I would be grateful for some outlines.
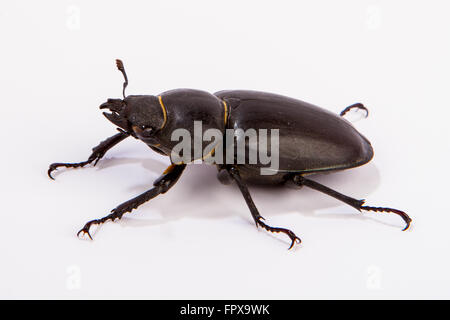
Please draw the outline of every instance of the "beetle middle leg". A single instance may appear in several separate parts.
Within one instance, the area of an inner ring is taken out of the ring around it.
[[[107,151],[130,135],[127,132],[121,131],[120,132],[108,138],[92,149],[92,152],[88,159],[88,160],[76,163],[52,163],[49,167],[48,172],[48,176],[53,180],[51,173],[56,170],[60,167],[73,168],[83,167],[93,162],[94,162],[94,167],[101,158],[102,158]]]
[[[264,218],[260,214],[253,201],[246,185],[242,180],[240,176],[239,172],[237,168],[233,166],[226,169],[237,184],[249,208],[253,218],[257,227],[259,226],[266,230],[270,232],[277,233],[284,233],[290,238],[291,242],[289,249],[293,247],[295,243],[301,243],[301,240],[291,230],[283,228],[269,226],[263,222]]]
[[[89,231],[91,226],[102,224],[109,220],[114,221],[117,219],[121,219],[125,213],[130,212],[146,202],[154,198],[160,194],[163,194],[169,190],[179,179],[186,166],[184,163],[180,165],[173,165],[169,166],[159,178],[153,183],[154,187],[132,199],[121,204],[112,210],[110,214],[102,218],[89,221],[85,225],[77,234],[78,237],[82,233],[87,234],[92,241],[91,235]]]
[[[410,226],[412,219],[404,212],[400,210],[391,208],[382,207],[378,207],[364,206],[365,200],[359,200],[349,197],[338,192],[319,183],[309,179],[305,178],[299,174],[292,177],[294,183],[300,186],[306,186],[315,190],[319,191],[337,199],[353,207],[359,211],[363,210],[368,211],[393,213],[398,215],[405,221],[406,225],[402,231],[407,230]]]

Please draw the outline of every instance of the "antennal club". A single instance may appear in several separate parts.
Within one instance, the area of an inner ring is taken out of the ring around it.
[[[123,84],[123,96],[125,99],[125,90],[128,84],[128,80],[124,67],[123,63],[120,59],[116,59],[116,64],[118,69],[123,75],[125,80]]]

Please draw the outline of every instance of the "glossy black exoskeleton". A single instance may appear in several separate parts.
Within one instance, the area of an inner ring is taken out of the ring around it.
[[[254,204],[247,187],[247,183],[270,184],[293,184],[297,186],[306,186],[329,195],[361,211],[391,212],[400,215],[406,223],[405,231],[412,221],[404,211],[389,208],[364,206],[364,200],[358,200],[344,195],[305,177],[309,174],[347,169],[363,165],[373,158],[373,150],[370,142],[342,117],[351,109],[361,109],[368,113],[367,109],[359,103],[349,106],[338,115],[321,108],[302,101],[275,94],[253,91],[222,91],[212,94],[200,90],[180,89],[165,92],[157,96],[147,95],[124,95],[128,80],[122,62],[117,60],[117,67],[122,72],[125,79],[123,90],[124,99],[110,99],[99,107],[110,110],[103,114],[118,127],[119,133],[107,139],[94,148],[88,160],[78,163],[51,163],[48,173],[53,180],[51,173],[59,167],[75,168],[98,162],[108,150],[129,136],[142,140],[153,150],[165,156],[170,156],[178,142],[173,140],[172,133],[179,128],[191,134],[193,142],[196,136],[195,121],[201,121],[201,136],[209,129],[219,130],[225,136],[226,129],[255,129],[278,130],[278,166],[276,171],[269,174],[261,174],[262,163],[238,162],[214,163],[219,169],[218,177],[222,181],[235,181],[243,195],[256,225],[269,231],[285,233],[291,240],[290,248],[301,240],[290,230],[267,225]],[[172,165],[156,180],[150,190],[118,206],[108,215],[100,219],[89,221],[77,234],[85,233],[92,239],[88,229],[94,224],[100,224],[110,220],[120,219],[124,213],[131,211],[147,201],[167,191],[176,183],[188,163],[200,159],[204,159],[204,154],[193,152],[187,160],[179,162],[172,161]],[[226,154],[226,142],[222,145],[215,144],[211,152],[217,152],[218,148],[223,148]],[[201,141],[202,148],[206,148],[210,141]],[[245,147],[248,155],[249,144],[247,140]]]

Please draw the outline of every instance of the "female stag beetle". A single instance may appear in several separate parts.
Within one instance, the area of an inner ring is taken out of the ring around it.
[[[153,198],[168,191],[179,179],[187,164],[197,160],[205,160],[205,155],[212,156],[215,160],[211,163],[217,166],[219,179],[224,183],[234,181],[239,188],[249,208],[256,225],[271,232],[287,234],[291,241],[289,249],[301,241],[291,230],[267,225],[255,206],[247,187],[249,183],[306,186],[335,198],[361,211],[389,212],[399,215],[406,223],[405,231],[410,225],[411,219],[405,212],[390,208],[365,206],[364,201],[349,197],[305,177],[309,174],[334,171],[352,168],[365,164],[373,158],[373,150],[370,142],[353,127],[343,116],[351,109],[363,109],[368,115],[368,110],[360,103],[349,106],[338,115],[302,101],[274,94],[252,91],[222,91],[212,94],[200,90],[180,89],[165,92],[157,96],[147,95],[125,95],[128,80],[122,61],[116,60],[117,67],[124,76],[123,93],[124,99],[108,99],[99,109],[109,109],[110,113],[104,112],[105,117],[118,127],[118,133],[108,138],[95,147],[88,160],[77,163],[52,163],[48,170],[49,177],[53,179],[50,173],[60,167],[73,168],[82,167],[91,163],[95,166],[108,150],[123,140],[131,136],[142,141],[155,151],[166,156],[171,156],[172,163],[154,183],[151,189],[132,199],[119,205],[105,217],[87,222],[77,235],[86,234],[92,239],[89,231],[91,226],[117,219]],[[251,152],[256,147],[250,136],[242,136],[242,131],[259,132],[272,129],[272,134],[276,139],[269,142],[272,156],[277,155],[277,167],[267,174],[261,170],[267,162],[249,161]],[[224,140],[211,143],[200,141],[201,147],[205,150],[210,147],[209,152],[198,153],[187,148],[180,149],[173,137],[178,128],[189,135],[194,143],[199,136],[205,140],[204,136],[208,130],[216,130]],[[229,142],[234,139],[243,141],[244,155],[235,154],[236,146]],[[214,157],[225,152],[228,161],[218,161]],[[200,132],[196,125],[201,122]],[[178,156],[178,160],[174,160],[173,155]]]

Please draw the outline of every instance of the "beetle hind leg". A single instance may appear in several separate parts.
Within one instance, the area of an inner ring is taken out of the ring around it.
[[[341,117],[344,117],[350,110],[355,109],[364,110],[366,114],[365,117],[366,119],[368,116],[369,112],[367,108],[361,103],[355,103],[345,108],[340,114]]]
[[[288,229],[276,227],[272,227],[264,223],[263,220],[265,220],[260,214],[253,201],[246,185],[242,180],[238,171],[236,167],[228,167],[227,170],[232,178],[237,184],[249,208],[256,225],[270,232],[275,233],[284,233],[290,238],[291,242],[290,246],[288,250],[292,248],[296,243],[301,243],[301,239],[295,235],[295,233]]]
[[[338,192],[323,185],[312,180],[307,179],[302,176],[297,174],[292,179],[294,183],[300,186],[306,186],[315,190],[319,191],[337,199],[353,207],[359,211],[365,210],[366,211],[380,212],[393,213],[398,215],[405,221],[406,225],[402,231],[407,230],[410,226],[412,219],[404,212],[400,210],[391,208],[383,207],[378,207],[364,206],[365,200],[359,200],[349,197]]]

